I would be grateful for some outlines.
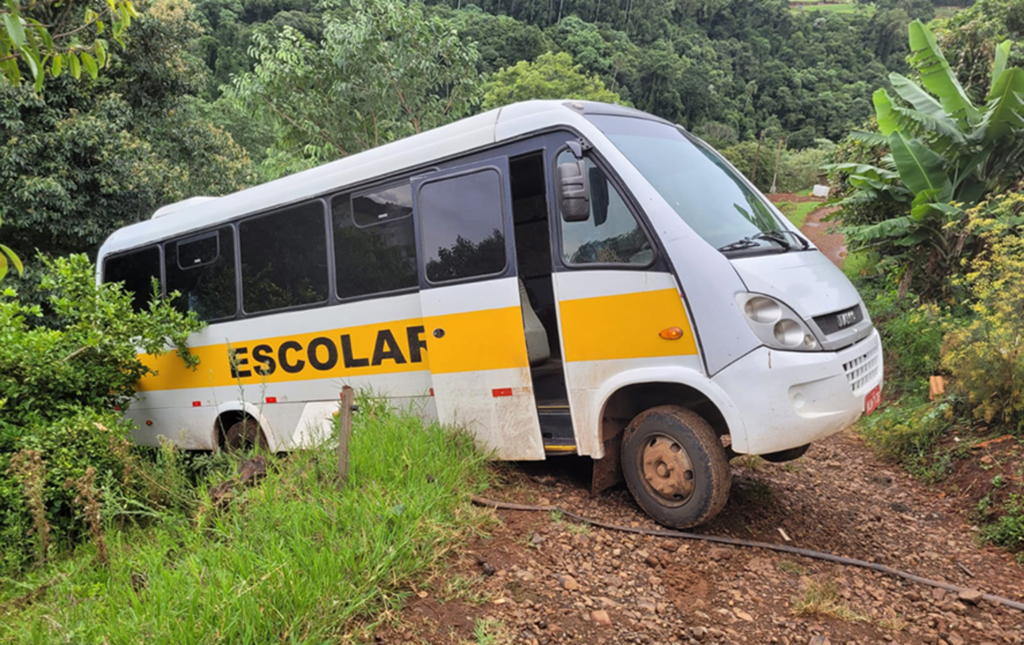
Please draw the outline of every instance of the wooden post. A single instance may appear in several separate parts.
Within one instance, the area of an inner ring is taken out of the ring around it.
[[[350,450],[349,446],[352,426],[352,419],[354,399],[354,391],[349,385],[343,385],[339,417],[338,450],[338,488],[344,487],[348,480],[350,460]]]

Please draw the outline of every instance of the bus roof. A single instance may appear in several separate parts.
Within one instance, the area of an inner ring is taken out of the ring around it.
[[[378,178],[383,178],[533,132],[563,125],[583,132],[592,128],[582,115],[593,113],[618,114],[656,118],[631,108],[591,102],[547,100],[521,102],[483,113],[304,171],[220,197],[191,198],[158,209],[151,219],[127,226],[113,233],[101,246],[99,257],[209,227],[243,216],[326,194]]]

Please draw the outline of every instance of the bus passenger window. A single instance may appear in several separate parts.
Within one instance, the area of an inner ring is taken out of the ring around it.
[[[239,237],[243,310],[249,314],[322,302],[328,299],[328,279],[325,212],[323,202],[316,200],[243,221],[239,225]]]
[[[414,230],[412,215],[412,197],[411,184],[406,182],[366,192],[335,196],[332,201],[334,248],[338,297],[345,299],[418,287]]]
[[[169,296],[174,290],[180,293],[170,302],[181,312],[195,311],[201,320],[209,321],[232,317],[237,309],[233,230],[229,225],[210,232],[165,244],[166,291]]]
[[[427,255],[425,266],[427,280],[436,283],[498,273],[506,267],[502,176],[494,169],[485,169],[424,184],[418,194],[418,206],[424,251]]]
[[[153,294],[153,279],[160,280],[160,260],[158,247],[152,246],[147,248],[107,258],[104,263],[104,283],[122,282],[125,291],[133,295],[133,307],[137,312],[146,309]],[[157,288],[159,294],[159,284]]]
[[[622,264],[646,266],[653,261],[653,251],[649,241],[617,190],[600,169],[589,158],[586,163],[590,185],[591,211],[589,219],[579,222],[567,222],[561,219],[562,249],[564,261],[571,265],[598,264]],[[567,151],[558,156],[558,163],[568,162],[573,159],[571,152]]]

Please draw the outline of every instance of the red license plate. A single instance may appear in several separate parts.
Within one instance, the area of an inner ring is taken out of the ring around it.
[[[865,397],[865,415],[869,415],[880,405],[881,399],[880,385],[878,385],[869,392]]]

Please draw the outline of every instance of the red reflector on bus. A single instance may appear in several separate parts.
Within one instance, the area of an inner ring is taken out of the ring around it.
[[[192,403],[192,407],[201,407],[201,401],[193,401]]]
[[[432,388],[430,388],[429,393],[429,394],[432,398],[434,395],[434,389]]]
[[[277,398],[275,397],[266,397],[265,402],[269,404],[275,403],[277,402]]]
[[[492,396],[497,397],[512,396],[512,388],[497,388],[492,390]]]
[[[151,426],[153,425],[153,421],[152,420],[148,420],[145,422],[147,426]]]

